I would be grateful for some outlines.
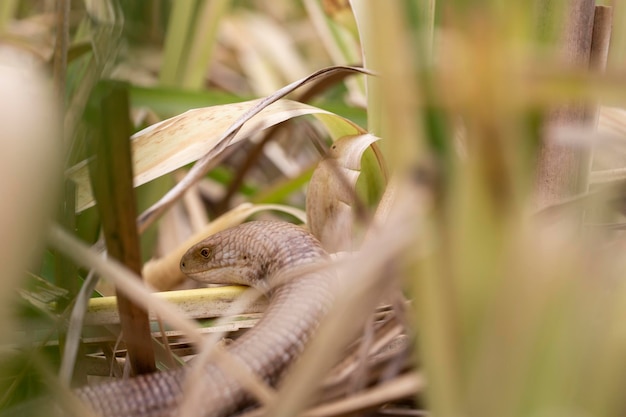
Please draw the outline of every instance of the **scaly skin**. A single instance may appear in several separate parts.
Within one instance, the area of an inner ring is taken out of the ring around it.
[[[201,282],[227,284],[243,284],[257,288],[269,297],[270,304],[262,319],[250,330],[228,347],[228,351],[251,371],[272,385],[279,380],[283,372],[301,352],[332,302],[334,275],[327,270],[310,268],[301,274],[289,274],[297,267],[323,262],[327,256],[317,240],[302,228],[283,222],[250,222],[216,234],[191,247],[181,260],[181,270],[190,277]],[[81,388],[75,392],[97,415],[104,417],[156,417],[175,416],[183,397],[182,392],[186,371],[181,369]],[[203,375],[202,415],[206,417],[228,416],[252,402],[250,398],[236,380],[214,363],[209,363]]]

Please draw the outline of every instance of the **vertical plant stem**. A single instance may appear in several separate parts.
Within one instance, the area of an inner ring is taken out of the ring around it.
[[[589,65],[590,71],[598,73],[603,73],[606,69],[608,58],[610,42],[611,38],[613,11],[612,7],[602,6],[596,6],[595,8],[590,52]],[[596,127],[599,115],[599,106],[596,102],[590,109],[590,122]],[[591,171],[591,157],[589,163],[589,171]]]
[[[590,56],[590,70],[597,73],[603,73],[606,68],[608,59],[613,19],[613,11],[612,7],[602,6],[595,6],[593,29]],[[589,209],[585,214],[585,220],[592,223],[611,223],[612,210],[608,210],[601,205],[597,204]],[[593,114],[590,115],[592,124],[597,125],[599,116],[599,104],[593,106]],[[591,171],[591,166],[592,158],[590,158],[589,171]]]
[[[196,0],[178,0],[172,3],[172,10],[168,24],[167,36],[165,42],[162,66],[160,76],[160,83],[165,86],[173,86],[178,85],[180,75],[184,69],[181,65],[183,64],[186,53],[189,34],[193,27],[194,15],[194,11],[196,8]]]
[[[98,87],[92,103],[91,115],[97,128],[96,159],[93,166],[93,189],[98,201],[98,206],[109,255],[123,263],[132,271],[139,275],[141,271],[141,257],[139,247],[139,236],[135,220],[136,216],[136,203],[133,185],[132,164],[129,138],[131,133],[128,93],[127,85],[113,82],[102,82]],[[146,310],[135,304],[121,292],[117,290],[118,304],[122,329],[131,365],[136,375],[155,371],[154,353],[152,347],[148,316]]]
[[[353,36],[355,36],[355,31],[348,27],[342,26],[325,14],[320,0],[304,0],[303,5],[307,12],[319,36],[321,41],[329,55],[335,65],[352,65],[363,60],[360,50]],[[366,83],[364,77],[356,77],[345,80],[346,86],[350,91],[351,97],[365,97],[366,93]]]
[[[361,41],[361,45],[363,53],[363,67],[376,71],[381,67],[377,61],[377,53],[375,48],[377,33],[375,26],[374,16],[372,16],[371,8],[372,4],[371,0],[349,0],[355,16]],[[377,136],[381,136],[381,121],[382,113],[380,80],[375,77],[367,77],[366,82],[368,121],[368,131]]]
[[[194,36],[188,41],[191,43],[188,56],[188,61],[181,82],[183,88],[198,89],[202,88],[209,63],[211,62],[212,53],[217,42],[217,31],[221,18],[228,9],[233,0],[204,0],[201,6],[196,25]]]
[[[590,161],[591,155],[589,151],[582,149],[555,143],[548,136],[540,150],[537,168],[537,177],[535,201],[538,208],[542,208],[583,191],[587,188]],[[560,48],[563,61],[569,68],[586,70],[589,66],[595,5],[595,0],[573,0],[568,4],[569,12],[563,32]],[[550,124],[554,127],[581,125],[590,121],[588,104],[577,103],[564,106],[556,111],[552,117]]]

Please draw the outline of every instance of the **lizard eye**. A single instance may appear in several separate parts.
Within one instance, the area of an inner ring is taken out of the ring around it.
[[[203,258],[207,259],[211,256],[212,252],[213,251],[209,248],[205,247],[201,249],[200,249],[199,253]]]

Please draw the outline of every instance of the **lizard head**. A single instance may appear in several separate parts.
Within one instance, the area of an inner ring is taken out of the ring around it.
[[[262,291],[267,290],[266,277],[262,275],[256,263],[257,256],[252,254],[242,245],[228,243],[229,239],[225,238],[218,233],[192,246],[181,259],[180,265],[181,271],[189,277],[197,281],[209,284],[244,285],[255,287]]]
[[[194,280],[209,284],[245,285],[253,287],[267,294],[273,287],[271,280],[276,273],[292,265],[312,261],[319,258],[323,252],[314,238],[301,228],[284,222],[250,222],[217,233],[192,246],[181,259],[180,266],[182,272]]]

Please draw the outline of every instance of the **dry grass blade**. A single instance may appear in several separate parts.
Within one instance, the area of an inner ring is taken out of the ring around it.
[[[271,104],[279,100],[303,85],[320,78],[339,71],[345,71],[357,73],[371,74],[370,72],[361,68],[349,67],[331,67],[316,72],[305,78],[292,83],[279,90],[273,94],[259,101],[254,107],[247,111],[234,122],[219,138],[215,147],[214,147],[196,163],[183,180],[172,189],[158,202],[143,213],[141,215],[138,220],[140,230],[144,230],[147,227],[179,198],[189,187],[200,179],[210,168],[215,166],[219,161],[218,157],[225,148],[230,145],[235,136],[242,128],[244,124]]]
[[[412,347],[409,337],[405,334],[407,326],[398,324],[395,320],[391,320],[372,331],[372,343],[368,344],[361,339],[355,344],[342,361],[333,368],[332,372],[324,381],[321,402],[326,402],[351,395],[364,387],[379,381],[388,379],[396,376],[403,370],[410,367],[408,358]]]
[[[240,57],[242,71],[249,80],[249,84],[254,95],[260,96],[269,95],[291,80],[304,77],[310,72],[297,45],[290,36],[289,32],[282,26],[268,16],[243,12],[234,15],[224,21],[222,27],[225,42],[235,49]]]
[[[220,136],[220,132],[228,129],[237,118],[259,105],[260,100],[250,101],[190,110],[182,114],[155,124],[133,135],[130,142],[133,150],[134,182],[135,186],[141,185],[194,161],[208,152],[219,153],[226,145],[222,143],[224,136]],[[312,106],[287,100],[282,100],[265,109],[259,116],[246,125],[231,138],[233,143],[243,139],[255,131],[261,130],[290,118],[307,114],[322,114],[328,112]],[[87,161],[83,161],[67,171],[67,175],[77,184],[76,209],[78,213],[94,204],[88,176]]]
[[[300,414],[301,417],[324,417],[354,415],[352,413],[361,413],[369,409],[375,408],[388,402],[395,400],[413,396],[423,391],[426,385],[423,375],[416,373],[410,373],[398,377],[390,381],[344,399],[319,406]]]
[[[396,400],[413,396],[420,393],[425,389],[426,385],[423,375],[416,373],[410,373],[405,375],[398,377],[393,380],[374,387],[345,399],[339,400],[315,407],[297,415],[300,417],[329,417],[348,416],[357,414],[359,415],[367,410],[374,409],[385,403]],[[267,410],[259,409],[248,413],[243,414],[242,417],[260,417],[267,416]]]
[[[537,182],[535,188],[535,192],[538,208],[545,207],[554,203],[563,198],[585,191],[588,186],[589,167],[591,166],[591,153],[588,149],[563,146],[555,143],[548,137],[542,145],[537,166]],[[574,0],[564,11],[567,15],[566,23],[561,32],[562,42],[561,51],[564,62],[569,68],[588,68],[591,57],[600,60],[599,56],[606,58],[599,49],[596,56],[592,54],[595,7],[595,0]],[[556,125],[570,125],[595,124],[595,117],[596,113],[594,105],[577,103],[563,106],[552,114],[550,123]],[[595,45],[598,49],[608,48],[608,40]],[[593,62],[592,67],[598,69],[604,67],[605,62]],[[557,9],[552,11],[547,10],[543,13],[555,13]]]
[[[188,61],[186,67],[182,68],[183,72],[180,84],[185,88],[191,89],[201,87],[205,81],[207,64],[211,61],[213,50],[217,42],[211,41],[216,38],[216,33],[219,25],[222,20],[221,18],[230,6],[231,0],[219,0],[201,3],[199,12],[195,19],[201,23],[196,26],[196,32],[190,37],[191,43],[187,57]]]
[[[93,269],[100,275],[113,281],[116,286],[135,302],[147,310],[153,310],[173,326],[183,331],[190,340],[199,346],[203,346],[203,341],[196,324],[192,321],[186,318],[171,305],[165,301],[154,296],[148,287],[143,284],[140,278],[115,260],[105,260],[87,246],[57,226],[52,226],[49,231],[48,238],[51,245],[72,259],[78,264]]]
[[[60,367],[59,368],[59,378],[61,383],[69,385],[74,371],[82,333],[83,324],[87,323],[86,318],[88,315],[88,306],[90,302],[90,297],[94,290],[98,280],[96,275],[91,271],[86,278],[77,295],[71,313],[67,331],[67,341],[64,349]],[[116,315],[119,314],[116,303],[114,309]]]
[[[324,10],[324,4],[318,0],[305,0],[303,4],[325,48],[335,65],[349,64],[351,63],[362,62],[361,49],[356,38],[358,35],[355,29],[355,21],[348,4],[344,3],[339,9],[332,13],[328,10]],[[356,103],[366,103],[366,98],[365,83],[363,79],[358,78],[346,80],[346,86],[349,90],[349,101]],[[340,20],[335,18],[341,16]]]

